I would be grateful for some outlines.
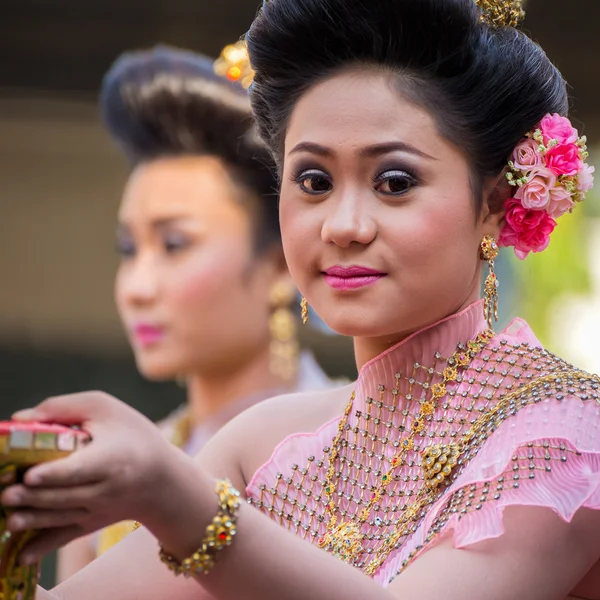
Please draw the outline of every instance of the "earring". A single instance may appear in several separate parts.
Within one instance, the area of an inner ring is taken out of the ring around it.
[[[499,252],[499,248],[496,240],[493,236],[487,235],[481,240],[480,251],[480,259],[488,262],[489,271],[485,280],[484,289],[484,315],[490,330],[493,330],[493,322],[498,320],[498,291],[499,283],[494,270],[494,261],[497,257]]]
[[[298,368],[299,345],[296,336],[297,330],[295,318],[291,308],[295,295],[295,289],[290,285],[283,283],[278,283],[271,289],[270,300],[273,310],[269,320],[269,327],[271,336],[270,349],[270,372],[289,383],[295,379]]]
[[[303,295],[300,303],[301,309],[301,317],[303,325],[306,325],[308,321],[308,315],[309,317],[308,308],[308,303],[305,297]]]

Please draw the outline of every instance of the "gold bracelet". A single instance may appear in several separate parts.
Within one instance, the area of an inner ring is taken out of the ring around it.
[[[216,490],[219,500],[218,514],[213,518],[211,523],[207,526],[204,539],[200,547],[189,557],[181,561],[169,554],[161,547],[159,554],[161,561],[176,575],[183,575],[187,577],[202,573],[207,575],[215,564],[217,553],[225,547],[230,545],[236,533],[237,512],[240,505],[240,494],[231,484],[228,480],[219,480],[216,484]]]

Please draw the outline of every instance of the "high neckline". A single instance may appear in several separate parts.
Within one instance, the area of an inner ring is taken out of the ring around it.
[[[443,357],[449,357],[455,352],[459,343],[465,343],[475,338],[480,333],[487,329],[487,325],[483,311],[483,301],[479,300],[471,304],[463,310],[415,332],[403,340],[364,364],[359,373],[356,389],[357,394],[369,394],[373,392],[373,385],[382,386],[395,385],[396,374],[400,373],[403,378],[410,376],[416,365],[428,367],[434,363],[436,353]]]

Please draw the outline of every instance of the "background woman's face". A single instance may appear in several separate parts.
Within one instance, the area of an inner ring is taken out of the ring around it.
[[[395,339],[446,316],[478,298],[480,275],[479,244],[484,233],[493,233],[484,222],[486,215],[476,219],[467,163],[460,150],[439,134],[430,113],[401,97],[386,75],[362,71],[342,73],[311,88],[293,109],[285,141],[280,211],[284,250],[292,276],[317,313],[335,330],[346,335]],[[358,267],[352,271],[339,270],[335,267]]]
[[[275,261],[257,258],[253,251],[253,222],[242,198],[243,190],[233,183],[222,163],[214,157],[178,157],[159,160],[139,166],[131,175],[126,187],[119,212],[118,245],[122,258],[116,278],[115,293],[118,310],[135,353],[138,368],[145,376],[155,379],[171,378],[197,371],[227,373],[252,357],[261,344],[268,344],[269,289],[275,274]]]

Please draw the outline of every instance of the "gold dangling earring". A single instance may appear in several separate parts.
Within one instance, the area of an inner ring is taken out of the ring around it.
[[[308,321],[309,316],[308,309],[308,303],[305,297],[303,296],[300,303],[301,309],[301,316],[303,325],[306,325]]]
[[[496,240],[493,236],[487,235],[482,238],[480,249],[480,259],[488,262],[489,271],[485,280],[484,289],[484,315],[490,330],[493,331],[493,323],[498,321],[498,291],[499,283],[494,270],[495,265],[494,261],[497,257],[499,252],[499,248]]]
[[[291,308],[295,295],[295,290],[291,285],[284,283],[278,283],[271,289],[270,300],[273,310],[269,322],[269,327],[271,336],[270,349],[270,372],[288,383],[296,379],[298,368],[299,344],[296,338],[297,329],[295,319]]]

